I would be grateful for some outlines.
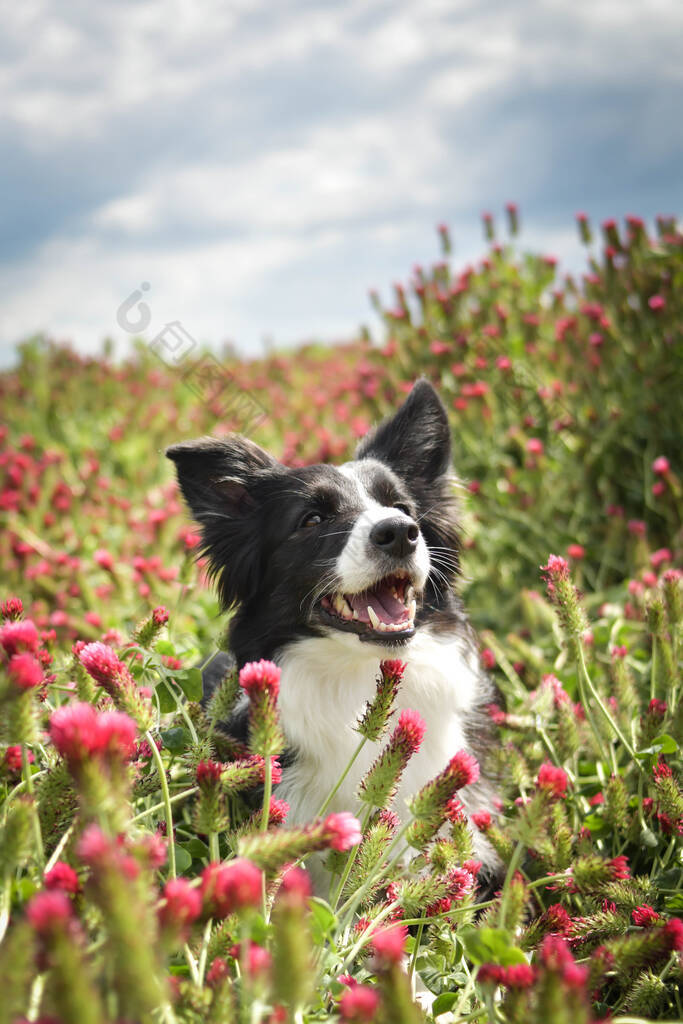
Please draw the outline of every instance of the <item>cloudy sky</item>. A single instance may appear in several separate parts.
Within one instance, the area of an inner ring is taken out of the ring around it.
[[[374,285],[384,294],[417,263],[437,258],[436,222],[450,223],[456,242],[455,260],[463,263],[482,253],[480,211],[501,211],[507,199],[519,202],[524,223],[523,244],[548,250],[575,267],[579,258],[573,217],[580,208],[594,217],[683,213],[683,4],[678,0],[329,0],[111,0],[25,0],[4,7],[0,64],[0,361],[8,363],[15,342],[38,329],[95,350],[105,335],[126,339],[116,320],[121,303],[145,281],[149,339],[169,321],[179,321],[192,336],[214,343],[230,338],[245,352],[260,352],[264,337],[282,343],[309,338],[340,339],[371,319],[367,293]]]

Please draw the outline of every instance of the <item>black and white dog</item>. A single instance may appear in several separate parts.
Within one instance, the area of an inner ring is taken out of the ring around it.
[[[323,464],[291,470],[244,437],[204,438],[171,446],[165,454],[174,461],[183,495],[202,530],[203,547],[224,608],[235,608],[229,631],[230,648],[239,665],[266,657],[281,666],[279,711],[290,754],[276,795],[290,802],[289,823],[311,821],[340,776],[359,741],[354,726],[369,699],[374,696],[380,660],[395,657],[407,662],[397,706],[418,710],[427,726],[422,746],[409,762],[393,807],[400,818],[406,815],[405,799],[434,777],[458,750],[465,748],[480,756],[488,738],[484,705],[492,699],[490,684],[480,667],[475,639],[454,589],[458,568],[457,510],[452,492],[450,429],[445,409],[430,383],[420,380],[397,413],[361,440],[355,460],[338,467]],[[359,810],[355,795],[360,779],[378,753],[381,744],[366,744],[329,810]],[[493,788],[484,778],[459,793],[468,813],[492,808]],[[486,868],[494,868],[495,856],[482,836],[475,834],[475,852]]]

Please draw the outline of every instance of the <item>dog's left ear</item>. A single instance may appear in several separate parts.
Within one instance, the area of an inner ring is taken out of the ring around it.
[[[400,476],[409,481],[411,477],[428,484],[445,474],[451,467],[451,433],[446,410],[433,386],[426,379],[420,379],[414,386],[405,402],[394,416],[384,421],[361,441],[356,453],[356,459],[375,458],[388,465]]]

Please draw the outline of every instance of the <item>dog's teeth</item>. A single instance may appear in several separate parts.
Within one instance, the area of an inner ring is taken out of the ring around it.
[[[353,620],[358,620],[359,616],[358,613],[354,607],[353,612]]]
[[[342,613],[345,602],[344,596],[337,592],[334,596],[334,607],[337,612]]]
[[[405,597],[404,599],[406,604],[409,606],[414,600],[415,593],[412,585],[408,585],[406,589]]]
[[[340,610],[342,615],[345,619],[350,620],[353,618],[353,613],[351,608],[348,603],[344,597],[342,597],[342,607]]]
[[[380,629],[380,621],[377,615],[371,606],[367,606],[367,612],[371,623],[374,629]]]
[[[416,609],[416,600],[413,598],[408,605],[409,614],[411,619],[415,619]]]

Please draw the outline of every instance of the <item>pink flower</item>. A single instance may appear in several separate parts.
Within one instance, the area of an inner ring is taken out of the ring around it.
[[[664,456],[660,456],[655,459],[652,464],[652,470],[656,475],[665,476],[670,472],[670,461]]]
[[[99,549],[94,552],[93,559],[96,564],[107,571],[112,571],[114,567],[114,559],[110,552],[104,549]]]
[[[169,616],[168,610],[163,606],[158,606],[152,610],[152,619],[157,626],[161,626],[168,622]]]
[[[360,843],[362,836],[360,822],[349,812],[341,812],[328,815],[323,824],[331,849],[343,852]]]
[[[275,797],[271,797],[269,808],[268,820],[269,826],[280,826],[284,824],[289,813],[290,807],[289,803],[284,800]]]
[[[216,957],[212,962],[206,976],[206,983],[212,988],[219,984],[227,978],[229,973],[227,962],[223,958]]]
[[[133,684],[132,678],[127,668],[118,658],[112,648],[100,641],[84,645],[80,650],[77,655],[81,663],[92,678],[106,689],[110,689],[125,684]]]
[[[90,757],[94,752],[97,746],[97,713],[93,706],[84,702],[78,702],[59,708],[52,714],[49,724],[49,733],[54,745],[62,756],[71,763],[79,763]]]
[[[420,746],[426,730],[426,724],[417,711],[406,709],[400,714],[397,726],[392,737],[393,742],[408,749],[411,754],[416,752]]]
[[[446,819],[455,824],[464,822],[467,820],[464,807],[457,797],[453,796],[446,804],[444,808],[444,812]]]
[[[546,762],[540,767],[537,778],[537,786],[555,798],[564,798],[566,793],[568,778],[563,769],[555,766],[549,762]]]
[[[481,659],[484,666],[487,670],[492,670],[496,667],[497,661],[494,652],[489,648],[484,648],[481,652]]]
[[[113,845],[96,824],[90,824],[84,831],[77,845],[76,850],[78,857],[89,867],[97,866],[103,862],[110,856],[114,849]]]
[[[571,927],[571,918],[567,912],[561,904],[551,904],[539,919],[550,932],[561,934],[567,934]]]
[[[163,926],[179,930],[185,929],[200,916],[202,902],[200,892],[195,888],[184,878],[175,878],[166,882],[162,895],[164,901],[159,911],[159,919]]]
[[[569,578],[569,566],[566,560],[561,556],[552,554],[548,556],[548,561],[546,565],[541,567],[541,572],[545,574],[552,581]]]
[[[385,966],[393,964],[399,964],[402,960],[405,950],[405,943],[407,936],[407,928],[402,925],[394,925],[385,927],[381,927],[374,931],[371,938],[371,944],[373,951],[381,963]]]
[[[251,662],[244,665],[239,674],[239,681],[240,685],[250,697],[257,693],[267,693],[274,701],[277,697],[279,692],[280,676],[280,669],[273,662],[262,659],[258,662]]]
[[[342,1021],[346,1024],[352,1022],[371,1022],[375,1018],[379,1005],[379,995],[375,990],[366,985],[356,985],[344,993],[339,1003],[339,1009]]]
[[[570,558],[576,561],[581,560],[585,557],[585,549],[582,545],[578,544],[570,544],[567,549],[567,553]]]
[[[2,619],[17,620],[23,613],[23,604],[20,598],[12,595],[0,604],[0,616]]]
[[[475,812],[470,816],[473,823],[480,831],[485,832],[489,830],[492,824],[492,818],[490,812],[483,810],[485,811]]]
[[[383,676],[397,684],[402,680],[407,663],[397,659],[384,660],[380,664],[380,670]]]
[[[6,748],[3,760],[9,772],[16,773],[22,771],[22,749],[21,745],[13,745]],[[33,763],[35,759],[32,751],[27,751],[29,763]]]
[[[31,925],[38,934],[45,935],[62,929],[72,920],[72,910],[71,903],[63,891],[39,891],[31,900],[27,906],[26,915]]]
[[[43,681],[43,671],[40,663],[31,653],[23,652],[12,656],[9,663],[9,672],[10,680],[15,687],[20,690],[29,690],[41,685]]]
[[[312,887],[310,877],[307,871],[302,868],[296,866],[292,866],[284,871],[278,895],[278,899],[286,898],[287,902],[295,904],[304,905],[312,893]]]
[[[649,927],[662,918],[650,905],[644,904],[635,908],[632,912],[632,920],[635,925],[641,927]]]
[[[503,973],[501,981],[505,987],[518,989],[527,988],[534,984],[535,978],[535,972],[531,965],[526,964],[514,964],[502,969]]]
[[[124,712],[116,711],[109,711],[97,715],[97,742],[96,753],[111,754],[122,761],[126,761],[133,757],[136,749],[137,733],[137,726],[134,720]]]
[[[78,892],[80,887],[78,876],[74,869],[69,865],[62,861],[57,861],[51,870],[45,873],[44,882],[46,889],[51,890],[60,890],[64,892],[74,894]]]
[[[479,779],[480,770],[478,762],[475,757],[464,750],[460,750],[449,762],[447,768],[447,772],[452,779],[457,780],[456,788],[462,788],[475,782]]]
[[[538,455],[542,455],[544,452],[544,446],[542,441],[537,438],[529,438],[526,443],[526,449],[529,454]]]
[[[662,718],[666,715],[667,709],[667,705],[664,701],[654,698],[649,702],[648,711],[654,718]]]
[[[226,863],[212,862],[202,873],[201,895],[208,913],[214,917],[223,918],[234,912],[244,908],[260,906],[262,891],[262,872],[251,862],[241,857]]]
[[[20,621],[9,621],[0,626],[0,644],[10,657],[24,651],[34,653],[38,650],[39,642],[39,633],[32,620],[22,620]]]
[[[652,295],[648,300],[648,305],[650,309],[654,311],[658,311],[662,309],[666,306],[666,301],[664,297],[660,295]]]
[[[668,561],[671,561],[672,557],[671,551],[667,548],[661,548],[654,552],[650,557],[650,563],[654,569],[658,569],[663,564]]]

